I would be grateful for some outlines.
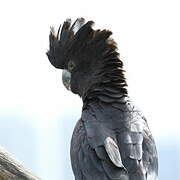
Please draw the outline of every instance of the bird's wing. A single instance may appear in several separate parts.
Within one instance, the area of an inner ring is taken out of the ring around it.
[[[119,180],[121,179],[125,180],[128,178],[128,174],[126,169],[123,164],[120,152],[114,132],[107,128],[101,123],[100,123],[96,120],[94,118],[90,113],[84,111],[82,116],[82,120],[84,123],[85,128],[87,137],[87,140],[90,147],[95,151],[96,155],[97,156],[94,156],[94,161],[96,160],[95,159],[99,159],[102,166],[105,172],[109,178],[110,179],[114,180],[115,179]]]
[[[115,132],[109,129],[103,123],[99,123],[94,117],[87,113],[85,117],[86,117],[86,121],[84,123],[87,135],[88,142],[91,148],[94,149],[98,157],[101,161],[104,170],[110,179],[125,179],[129,176],[131,180],[147,180],[149,175],[149,177],[153,176],[152,180],[155,180],[157,176],[157,155],[154,142],[152,136],[149,134],[145,137],[143,129],[147,129],[147,133],[150,132],[145,121],[143,120],[141,121],[138,119],[131,123],[129,121],[130,126],[123,129],[122,131],[115,135]],[[92,119],[89,122],[88,119]]]
[[[111,137],[107,137],[105,140],[104,145],[106,151],[110,159],[113,163],[114,165],[121,168],[125,168],[122,162],[122,161],[120,153],[119,148],[115,142]]]
[[[123,162],[125,167],[127,168],[130,179],[137,180],[146,180],[146,174],[145,169],[144,169],[142,160],[143,150],[142,146],[143,140],[143,134],[139,132],[133,132],[129,130],[127,130],[118,134],[118,146],[120,147],[120,151]]]
[[[81,180],[87,179],[88,180],[96,179],[97,180],[129,180],[128,177],[127,173],[121,161],[121,157],[117,145],[113,140],[113,139],[109,137],[104,141],[102,145],[97,145],[99,146],[93,147],[91,146],[93,142],[89,141],[88,137],[87,136],[87,130],[84,122],[80,120],[77,124],[73,133],[71,144],[71,159],[73,171],[76,179]]]
[[[104,144],[103,146],[99,146],[95,148],[95,151],[99,159],[101,159],[102,167],[103,165],[104,170],[110,179],[115,180],[113,179],[121,180],[119,179],[127,180],[128,178],[128,174],[127,170],[124,166],[122,162],[122,160],[119,149],[116,143],[111,137],[107,137],[104,142]]]
[[[148,126],[146,120],[139,111],[133,112],[131,112],[131,117],[127,123],[126,130],[120,132],[117,136],[118,142],[118,146],[120,147],[120,151],[122,159],[124,165],[127,169],[129,174],[130,179],[135,180],[156,180],[157,178],[158,163],[157,158],[157,154],[155,144],[152,136]]]

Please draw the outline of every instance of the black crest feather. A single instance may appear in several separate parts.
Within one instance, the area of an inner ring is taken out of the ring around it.
[[[63,68],[63,65],[66,58],[67,49],[65,48],[69,47],[76,32],[76,29],[79,29],[84,23],[84,19],[82,18],[78,18],[71,26],[71,19],[68,19],[63,23],[62,28],[60,24],[57,34],[55,32],[54,27],[51,27],[49,38],[49,49],[47,53],[46,53],[52,65],[56,67],[57,68]]]
[[[107,40],[112,33],[111,31],[105,30],[102,31],[98,30],[93,30],[91,26],[95,23],[92,21],[88,21],[86,24],[84,19],[82,18],[78,18],[73,24],[71,21],[71,19],[67,19],[63,24],[63,25],[59,27],[57,34],[56,35],[53,27],[52,27],[50,32],[49,39],[49,49],[47,53],[47,55],[52,65],[57,68],[63,69],[65,64],[70,56],[76,57],[78,53],[82,56],[86,53],[87,56],[92,55],[96,56],[96,59],[102,58],[102,56],[105,56],[108,52],[110,55],[111,51],[113,52],[116,48],[116,43],[112,40]]]

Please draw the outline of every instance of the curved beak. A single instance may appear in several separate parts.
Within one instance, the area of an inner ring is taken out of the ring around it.
[[[63,83],[67,90],[71,90],[71,73],[67,70],[63,70],[62,75],[62,79]]]

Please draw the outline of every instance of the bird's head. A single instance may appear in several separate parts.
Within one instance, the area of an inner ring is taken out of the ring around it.
[[[97,86],[103,82],[108,81],[108,75],[114,67],[118,64],[119,68],[119,72],[122,71],[122,63],[119,59],[116,50],[117,49],[116,44],[110,37],[113,32],[106,30],[95,30],[92,28],[93,22],[91,21],[85,22],[84,18],[79,18],[72,24],[70,18],[63,23],[62,27],[60,26],[57,33],[54,32],[54,28],[51,28],[49,39],[49,49],[47,55],[52,65],[55,67],[63,70],[62,77],[63,83],[67,89],[72,91],[73,93],[78,94],[82,96],[93,87]],[[108,69],[110,65],[113,68]],[[118,71],[118,67],[116,70]]]

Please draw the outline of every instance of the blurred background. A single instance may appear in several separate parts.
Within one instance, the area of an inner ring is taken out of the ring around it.
[[[94,20],[96,23],[95,28],[105,28],[114,31],[113,38],[117,41],[124,66],[129,87],[129,94],[133,101],[143,112],[147,119],[156,142],[159,156],[159,180],[167,180],[171,179],[176,180],[180,179],[180,115],[179,117],[180,87],[179,81],[180,73],[180,26],[179,21],[180,13],[179,9],[180,5],[178,0],[153,0],[149,1],[143,0],[129,1],[131,0],[97,1],[93,0],[89,1],[78,0],[74,1],[66,0],[38,0],[25,1],[23,0],[7,0],[0,2],[0,113],[0,144],[21,161],[32,171],[44,180],[54,180],[63,179],[70,180],[74,179],[71,169],[69,154],[71,135],[76,122],[80,116],[82,104],[81,99],[64,88],[61,81],[61,70],[58,70],[51,66],[45,54],[48,48],[48,38],[50,26],[54,25],[57,29],[62,22],[67,18],[71,18],[84,17],[88,20]]]

